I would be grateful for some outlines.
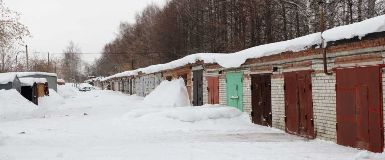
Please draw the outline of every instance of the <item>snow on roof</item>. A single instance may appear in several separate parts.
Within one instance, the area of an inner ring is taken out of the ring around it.
[[[290,40],[267,44],[254,47],[230,54],[208,53],[201,53],[189,55],[185,57],[168,63],[153,65],[135,70],[122,72],[102,79],[101,81],[105,81],[110,79],[136,75],[140,72],[147,74],[150,74],[180,67],[188,64],[192,64],[198,61],[202,61],[205,63],[216,63],[225,68],[233,68],[240,67],[247,59],[258,58],[291,51],[296,52],[308,49],[312,47],[319,47],[323,43],[345,39],[349,39],[357,37],[361,38],[368,34],[373,33],[381,32],[385,31],[385,15],[375,17],[367,20],[349,25],[342,26],[327,30],[321,34],[321,32],[315,33]]]
[[[55,73],[39,72],[13,72],[16,73],[18,77],[25,77],[38,75],[49,76],[53,77],[57,77],[57,74]]]
[[[13,82],[16,77],[16,74],[14,73],[0,73],[0,84],[6,84],[12,82]]]
[[[63,79],[57,79],[57,82],[61,83],[65,83],[65,80]]]
[[[90,83],[88,82],[99,81],[101,80],[105,77],[100,77],[102,76],[98,77],[97,77],[86,80],[83,82]]]
[[[346,39],[350,39],[356,37],[360,38],[360,39],[368,34],[373,33],[381,32],[385,31],[385,15],[380,16],[369,19],[356,23],[348,25],[336,27],[325,31],[322,35],[323,37],[325,42],[329,42],[341,40]]]
[[[29,77],[25,78],[20,78],[21,85],[24,86],[33,86],[34,83],[45,83],[47,82],[46,78],[32,78]]]

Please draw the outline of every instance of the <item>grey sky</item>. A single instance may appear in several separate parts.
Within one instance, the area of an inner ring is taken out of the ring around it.
[[[134,22],[136,13],[140,12],[147,5],[153,3],[163,5],[166,0],[3,0],[7,6],[21,14],[21,20],[29,29],[33,37],[26,40],[31,52],[42,52],[61,53],[71,40],[78,44],[83,52],[90,53],[100,53],[104,45],[113,39],[117,33],[119,24],[123,21]],[[88,62],[92,61],[99,55],[87,55],[82,58]]]

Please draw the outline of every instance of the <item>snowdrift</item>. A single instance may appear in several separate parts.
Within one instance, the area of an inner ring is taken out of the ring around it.
[[[217,106],[209,105],[200,107],[194,107],[190,106],[186,107],[170,107],[166,108],[152,107],[141,107],[130,111],[124,115],[120,118],[115,121],[119,122],[123,120],[123,121],[127,121],[133,124],[138,124],[136,125],[130,125],[130,128],[134,130],[142,131],[144,125],[146,130],[151,130],[155,132],[160,131],[181,131],[185,132],[196,131],[219,130],[224,131],[238,131],[247,130],[252,128],[255,129],[255,125],[251,124],[250,120],[248,115],[232,107],[216,105]]]
[[[65,103],[64,100],[64,98],[57,93],[57,92],[52,89],[49,89],[49,96],[47,96],[39,98],[39,107],[48,107],[57,106]]]
[[[222,106],[215,106],[217,107],[211,106],[204,106],[200,107],[191,107],[177,108],[174,110],[167,112],[163,113],[165,117],[177,120],[184,122],[193,122],[209,120],[224,119],[229,119],[237,117],[240,117],[243,113],[236,109],[232,107]]]
[[[66,99],[69,98],[73,97],[79,93],[78,89],[68,84],[64,85],[61,86],[60,84],[58,87],[58,94],[64,98]]]
[[[17,119],[25,117],[25,116],[37,109],[37,106],[23,97],[20,93],[15,90],[0,90],[0,104],[1,102],[0,109],[0,119],[7,119],[5,120],[13,119]]]
[[[184,80],[181,78],[176,80],[170,81],[164,81],[152,92],[147,96],[144,98],[143,103],[151,106],[162,107],[181,107],[188,106],[192,105],[190,103],[188,94],[187,89],[185,86]]]

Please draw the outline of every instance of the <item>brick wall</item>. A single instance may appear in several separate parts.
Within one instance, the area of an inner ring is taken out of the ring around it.
[[[244,112],[248,113],[251,117],[252,105],[252,101],[251,103],[252,98],[251,95],[252,97],[251,86],[250,88],[251,84],[251,79],[249,75],[245,73],[243,83],[243,106]]]
[[[203,78],[203,104],[208,104],[208,89],[207,91],[208,84],[207,77],[204,73]]]
[[[227,94],[226,90],[227,92],[226,85],[226,77],[225,75],[221,75],[219,78],[219,103],[222,105],[227,105]]]
[[[284,78],[282,77],[275,77],[275,74],[272,78],[271,83],[271,92],[272,112],[272,123],[273,127],[278,128],[284,130],[285,128],[285,123],[284,119],[285,113],[285,106],[284,101],[285,103],[284,94]]]
[[[332,141],[336,141],[336,94],[335,87],[336,81],[335,74],[331,75],[327,75],[322,73],[323,69],[323,64],[322,60],[314,60],[313,62],[312,69],[316,71],[312,75],[312,91],[313,105],[314,123],[315,131],[317,138]],[[332,67],[332,62],[329,66],[329,68]]]

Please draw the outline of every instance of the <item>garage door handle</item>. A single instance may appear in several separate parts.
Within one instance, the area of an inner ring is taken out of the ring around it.
[[[231,99],[238,99],[240,97],[238,96],[232,96]]]

